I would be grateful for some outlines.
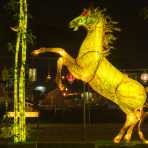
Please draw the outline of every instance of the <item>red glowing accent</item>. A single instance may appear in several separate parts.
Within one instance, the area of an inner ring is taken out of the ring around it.
[[[88,10],[86,9],[84,9],[81,15],[86,16],[88,16]]]
[[[67,95],[66,92],[63,92],[63,96],[66,96]]]
[[[70,73],[69,72],[66,76],[67,80],[72,83],[75,79],[73,75]]]

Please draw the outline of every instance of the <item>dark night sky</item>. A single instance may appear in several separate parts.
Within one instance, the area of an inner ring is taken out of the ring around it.
[[[118,35],[118,40],[114,43],[115,48],[111,52],[110,56],[108,57],[111,62],[117,67],[122,69],[127,68],[148,68],[148,41],[147,43],[148,37],[148,20],[144,20],[143,16],[140,13],[144,7],[148,7],[148,0],[42,0],[44,1],[38,0],[32,0],[31,2],[28,0],[29,6],[29,10],[32,16],[32,20],[30,21],[28,25],[32,30],[34,34],[37,38],[35,43],[33,47],[28,51],[30,53],[32,49],[42,47],[62,47],[66,49],[73,57],[76,57],[79,47],[85,36],[85,33],[83,29],[78,30],[80,31],[74,32],[68,28],[68,22],[73,18],[80,14],[80,13],[84,7],[88,7],[90,1],[92,1],[95,7],[101,6],[107,8],[109,14],[114,20],[119,22],[119,26],[122,30]],[[6,42],[11,41],[11,37],[14,37],[14,33],[11,33],[10,29],[7,27],[11,25],[10,17],[5,14],[3,14],[5,11],[1,9],[0,15],[1,22],[0,29],[0,39],[1,47],[6,48]],[[1,4],[2,9],[2,3],[4,3],[4,0],[0,0]],[[7,53],[5,52],[0,54],[3,55]]]

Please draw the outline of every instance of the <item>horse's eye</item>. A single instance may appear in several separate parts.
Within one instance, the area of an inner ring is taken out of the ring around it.
[[[82,17],[79,21],[80,23],[84,21],[83,20]]]

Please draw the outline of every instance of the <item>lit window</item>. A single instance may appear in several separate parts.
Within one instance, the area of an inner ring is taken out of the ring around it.
[[[37,79],[37,69],[35,68],[29,68],[29,80],[32,81],[36,81]]]

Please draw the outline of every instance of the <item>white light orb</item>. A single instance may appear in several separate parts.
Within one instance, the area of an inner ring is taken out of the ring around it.
[[[34,90],[39,91],[42,93],[45,93],[46,89],[46,87],[44,86],[36,86],[34,89]]]
[[[141,78],[142,81],[147,82],[148,80],[148,73],[142,73],[140,78]]]

